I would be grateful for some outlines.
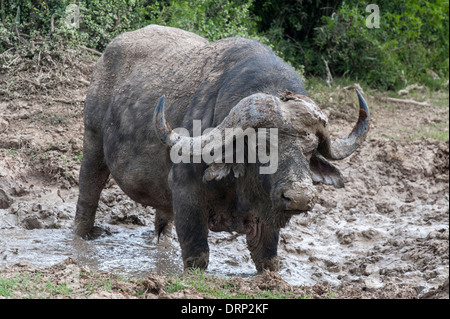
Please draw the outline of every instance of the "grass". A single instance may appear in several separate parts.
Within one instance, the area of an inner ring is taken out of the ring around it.
[[[2,151],[4,154],[8,154],[14,156],[16,152],[16,150],[12,149],[2,149]]]
[[[193,269],[186,274],[179,276],[172,277],[166,288],[167,293],[171,293],[187,289],[191,289],[199,293],[205,294],[209,296],[222,299],[239,298],[251,297],[247,294],[237,292],[237,287],[230,282],[222,278],[214,276],[207,276],[204,271],[197,269]]]
[[[449,130],[448,123],[432,123],[429,125],[422,125],[418,127],[416,133],[412,135],[412,140],[417,140],[422,138],[423,137],[437,139],[444,142],[445,141],[449,139]]]
[[[277,287],[273,289],[261,289],[257,287],[251,287],[251,285],[244,287],[240,287],[245,282],[231,280],[224,278],[205,274],[204,270],[193,269],[183,275],[170,277],[166,284],[165,290],[169,293],[186,290],[192,290],[201,294],[205,298],[234,299],[284,299],[301,298],[305,299],[309,298],[309,295],[299,296],[290,291],[285,291],[281,288]]]
[[[53,126],[65,124],[69,122],[71,117],[73,117],[74,116],[70,113],[72,112],[67,112],[67,114],[49,114],[41,113],[34,115],[30,116],[30,120],[33,121],[39,121],[45,124],[46,125],[51,125]]]
[[[442,82],[441,86],[431,88],[424,85],[420,88],[411,90],[406,96],[399,96],[397,91],[377,91],[368,87],[363,83],[359,83],[365,91],[365,97],[371,109],[374,126],[372,131],[375,136],[379,134],[382,138],[394,141],[415,141],[426,137],[444,142],[449,139],[449,115],[448,111],[449,101],[449,87]],[[356,82],[346,78],[337,78],[329,88],[323,79],[317,78],[309,78],[305,81],[306,88],[310,95],[322,108],[331,110],[330,114],[340,116],[340,112],[348,113],[348,106],[358,102],[354,94],[345,93],[341,89]],[[428,102],[430,106],[419,106],[412,104],[393,103],[383,98],[389,97],[420,102]],[[333,127],[334,133],[339,133],[339,127]],[[411,111],[414,115],[409,120],[407,116]]]
[[[120,283],[128,283],[131,288],[124,294],[129,297],[145,298],[148,293],[142,286],[142,280],[130,279],[112,274],[108,275],[82,270],[79,275],[63,280],[57,276],[49,277],[41,272],[25,273],[16,273],[11,278],[0,277],[0,298],[37,299],[48,299],[61,298],[65,299],[76,298],[96,298],[94,294],[102,291],[108,293],[121,292]],[[274,286],[269,289],[261,289],[250,281],[229,279],[205,274],[204,270],[195,269],[178,276],[170,276],[166,278],[165,287],[158,293],[172,294],[177,292],[186,291],[186,296],[193,295],[208,299],[212,298],[227,299],[308,299],[312,298],[313,292],[305,292],[300,294],[291,290],[286,290],[281,287]],[[334,292],[329,292],[324,298],[335,298]]]
[[[39,272],[33,273],[16,273],[13,277],[9,278],[0,277],[0,298],[40,299],[67,298],[87,298],[96,292],[101,291],[112,292],[115,284],[119,281],[126,281],[127,279],[115,275],[103,276],[88,272],[82,271],[77,279],[60,282],[60,278],[51,279]],[[67,282],[78,282],[81,285],[70,286]],[[81,284],[81,278],[88,279]]]
[[[72,292],[66,283],[57,284],[53,283],[48,279],[42,279],[42,273],[38,272],[33,274],[26,273],[20,274],[12,278],[0,278],[0,296],[7,298],[50,298],[58,296],[64,297],[69,296]]]
[[[13,289],[17,281],[16,279],[8,279],[0,278],[0,296],[7,297],[12,297],[13,295]]]

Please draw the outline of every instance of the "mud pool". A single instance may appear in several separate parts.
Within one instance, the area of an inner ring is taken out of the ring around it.
[[[346,192],[328,187],[320,187],[321,198],[333,197],[334,201],[321,200],[310,214],[293,217],[288,226],[281,231],[279,247],[280,265],[280,275],[291,285],[313,286],[317,284],[333,287],[352,284],[363,286],[367,289],[380,289],[394,285],[411,285],[421,294],[436,288],[448,278],[448,192],[441,188],[428,188],[429,196],[405,201],[405,196],[386,194],[356,196],[353,187],[348,187]],[[37,267],[47,267],[72,257],[81,265],[97,270],[102,270],[134,277],[141,277],[153,273],[168,275],[181,273],[183,264],[175,230],[158,241],[155,235],[153,224],[154,212],[128,199],[116,185],[103,191],[98,211],[97,224],[110,232],[94,240],[87,241],[73,235],[71,228],[77,195],[76,188],[62,192],[54,188],[32,189],[27,195],[41,194],[36,206],[37,199],[17,201],[8,209],[0,210],[2,223],[0,229],[0,268],[14,263],[27,262]],[[235,234],[209,232],[210,262],[207,273],[227,277],[238,276],[250,279],[256,272],[245,242],[245,236]]]
[[[85,241],[74,235],[70,229],[37,229],[24,232],[23,230],[0,230],[0,235],[2,239],[2,247],[4,258],[0,263],[0,265],[22,262],[27,262],[39,267],[46,267],[60,262],[68,257],[72,257],[80,263],[93,269],[109,271],[130,276],[140,276],[155,272],[163,274],[180,272],[180,268],[176,261],[177,257],[177,250],[165,243],[154,245],[148,239],[152,231],[147,228],[132,229],[118,226],[117,229],[111,229],[114,233],[110,236],[105,236],[94,241]]]

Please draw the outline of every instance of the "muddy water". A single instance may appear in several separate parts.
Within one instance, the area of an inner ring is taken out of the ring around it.
[[[32,199],[15,202],[9,210],[0,210],[0,269],[5,266],[20,262],[27,262],[39,267],[46,267],[62,261],[68,257],[72,257],[82,265],[95,269],[113,272],[124,275],[140,277],[155,272],[159,274],[180,274],[184,269],[175,229],[169,234],[164,236],[158,241],[155,235],[153,226],[154,214],[153,210],[143,207],[128,199],[117,186],[103,191],[97,214],[97,225],[108,230],[110,234],[105,234],[94,240],[85,241],[73,234],[71,229],[77,197],[77,189],[63,192],[55,188],[49,187],[35,191],[40,195],[37,200],[33,194],[29,194]],[[245,236],[235,234],[211,232],[209,237],[210,255],[210,262],[207,273],[225,277],[238,276],[249,278],[257,273],[246,245]],[[293,284],[311,284],[309,266],[302,265],[288,271],[283,271],[286,280]],[[283,263],[289,264],[293,259],[286,253],[287,258]],[[145,226],[136,226],[136,222]]]
[[[376,288],[384,287],[380,273],[395,272],[394,281],[412,284],[427,290],[440,284],[448,270],[444,262],[431,270],[423,269],[421,274],[418,269],[412,269],[410,264],[425,258],[427,246],[415,253],[416,260],[410,260],[403,255],[413,249],[418,239],[425,238],[432,232],[442,232],[442,225],[424,225],[417,227],[413,222],[408,226],[398,218],[396,222],[400,227],[391,227],[394,223],[391,219],[354,212],[351,219],[338,220],[336,216],[342,216],[342,212],[337,210],[326,215],[320,213],[320,208],[307,216],[298,216],[281,232],[279,252],[281,265],[280,274],[288,283],[295,285],[314,285],[319,283],[324,285],[337,286],[343,281],[366,281],[367,285]],[[63,260],[68,257],[72,257],[80,263],[93,269],[109,271],[128,276],[144,276],[154,272],[161,274],[180,274],[182,270],[181,254],[176,238],[175,231],[158,242],[152,226],[105,225],[111,234],[93,240],[87,241],[73,235],[71,228],[57,229],[39,229],[27,230],[20,228],[0,229],[0,267],[19,262],[28,262],[39,267],[50,266]],[[227,233],[210,233],[210,263],[207,273],[226,277],[237,276],[248,278],[256,274],[255,269],[246,246],[245,237]],[[427,209],[440,209],[436,206],[416,203],[416,211]],[[390,243],[399,249],[380,249]],[[429,280],[423,282],[423,276],[428,274]],[[407,244],[405,238],[409,238],[409,247]],[[358,272],[354,269],[364,268]],[[375,227],[373,218],[377,221]]]
[[[145,227],[113,226],[106,226],[111,233],[94,240],[87,241],[73,235],[71,229],[42,229],[26,230],[17,228],[0,230],[1,245],[0,260],[0,268],[10,264],[21,262],[27,262],[39,267],[46,267],[62,261],[68,257],[72,257],[82,265],[95,269],[113,272],[124,275],[138,277],[147,275],[155,272],[159,274],[180,274],[183,270],[181,252],[177,242],[175,233],[158,241],[154,235],[153,227]],[[208,269],[208,273],[225,276],[237,276],[248,277],[256,273],[245,244],[243,237],[235,239],[235,235],[223,234],[210,237],[211,253],[211,262]]]
[[[38,267],[46,267],[60,262],[68,257],[72,257],[82,265],[95,269],[113,272],[124,275],[138,277],[147,275],[155,272],[159,274],[180,274],[183,270],[180,250],[174,234],[159,241],[155,238],[153,227],[141,227],[107,226],[112,235],[105,235],[97,239],[87,241],[73,235],[71,229],[36,229],[32,230],[16,229],[0,229],[1,246],[0,261],[0,269],[7,265],[22,262],[27,262]],[[244,237],[231,234],[211,234],[210,239],[211,259],[207,273],[222,276],[233,276],[250,277],[257,273],[247,250]]]
[[[375,213],[367,202],[357,208],[345,209],[339,205],[333,210],[318,204],[312,212],[304,216],[295,216],[286,228],[281,231],[279,247],[280,265],[280,274],[289,284],[311,286],[318,284],[333,287],[348,283],[357,283],[370,288],[378,289],[389,283],[409,284],[424,292],[441,284],[448,275],[448,262],[445,258],[448,250],[448,194],[430,204],[424,199],[401,205],[404,213],[394,215]],[[154,233],[153,216],[149,211],[117,195],[117,190],[106,191],[99,208],[99,225],[111,231],[96,240],[85,241],[74,235],[71,229],[72,217],[58,224],[63,228],[24,229],[19,220],[26,221],[34,214],[47,217],[41,219],[44,226],[46,220],[51,220],[51,212],[60,217],[64,211],[73,217],[76,196],[70,197],[69,202],[57,203],[57,198],[50,193],[44,199],[57,204],[40,204],[42,211],[35,212],[36,206],[21,204],[19,208],[13,208],[14,215],[4,210],[3,221],[11,220],[0,228],[0,268],[13,263],[28,262],[38,267],[47,267],[71,257],[83,265],[95,269],[113,272],[127,276],[144,276],[155,272],[159,274],[179,274],[183,272],[181,254],[175,231],[158,241]],[[252,277],[256,271],[245,243],[245,237],[236,234],[211,232],[209,237],[210,253],[210,262],[207,273],[225,277],[240,276],[246,278]],[[144,226],[111,224],[115,219],[128,220],[133,217],[143,220]]]
[[[84,265],[94,269],[109,271],[131,276],[139,276],[155,272],[163,274],[181,272],[178,249],[168,241],[155,242],[151,240],[153,231],[147,227],[131,228],[130,227],[109,227],[113,234],[95,240],[87,241],[73,235],[71,229],[44,229],[26,230],[20,229],[0,230],[0,234],[3,258],[0,262],[0,267],[8,264],[20,262],[28,262],[38,267],[50,266],[63,260],[68,257],[72,257]]]

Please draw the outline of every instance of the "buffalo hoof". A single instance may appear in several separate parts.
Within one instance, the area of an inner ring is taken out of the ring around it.
[[[102,236],[103,235],[111,235],[111,232],[108,230],[104,228],[96,226],[93,226],[92,228],[86,235],[82,236],[83,239],[88,240],[93,240],[98,238]]]
[[[268,259],[262,260],[264,261],[255,262],[255,266],[256,266],[258,272],[262,272],[267,271],[277,272],[279,269],[279,258],[275,256],[274,258]]]
[[[197,256],[193,257],[189,257],[185,259],[184,260],[184,266],[185,270],[194,269],[200,269],[204,270],[207,269],[209,261],[209,254],[208,252],[204,252]]]

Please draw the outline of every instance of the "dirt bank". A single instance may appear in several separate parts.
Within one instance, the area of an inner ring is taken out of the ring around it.
[[[431,92],[424,90],[415,92],[412,98],[430,103],[430,108],[384,101],[385,92],[365,92],[372,114],[371,130],[364,146],[347,160],[336,163],[344,174],[346,185],[342,190],[319,185],[320,199],[312,213],[294,218],[281,234],[279,249],[281,268],[279,275],[271,274],[257,276],[246,247],[244,237],[226,233],[210,233],[211,263],[207,274],[230,277],[238,292],[254,290],[288,292],[290,297],[345,298],[448,298],[449,254],[449,191],[448,92]],[[153,232],[153,211],[130,200],[111,180],[102,195],[97,219],[97,223],[110,229],[112,234],[86,244],[72,237],[71,230],[77,196],[78,173],[82,154],[82,110],[90,74],[95,58],[75,53],[65,67],[27,71],[17,68],[10,71],[8,79],[2,75],[0,87],[0,257],[0,279],[35,274],[59,287],[63,282],[68,290],[59,293],[51,290],[43,297],[84,298],[155,298],[159,297],[194,298],[207,296],[192,287],[170,292],[172,274],[181,274],[182,261],[174,232],[158,243]],[[321,87],[310,87],[311,95],[329,115],[332,134],[341,135],[350,129],[356,116],[356,97],[354,92],[335,87],[325,90]],[[23,291],[16,291],[13,297],[27,297]],[[97,279],[112,284],[93,284]]]

